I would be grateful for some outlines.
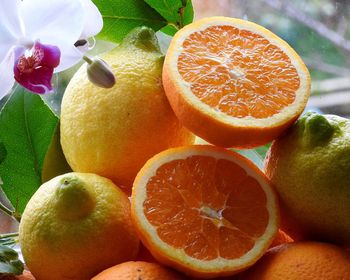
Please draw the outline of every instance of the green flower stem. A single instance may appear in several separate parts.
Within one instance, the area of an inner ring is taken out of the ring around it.
[[[92,64],[93,61],[88,57],[84,55],[83,58],[88,64]]]

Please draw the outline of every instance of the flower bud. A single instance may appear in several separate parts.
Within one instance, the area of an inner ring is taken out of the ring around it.
[[[92,83],[100,87],[106,88],[110,88],[114,86],[116,82],[116,80],[111,68],[109,66],[105,61],[100,58],[96,57],[92,59],[85,57],[83,58],[88,62],[87,71],[88,78]]]

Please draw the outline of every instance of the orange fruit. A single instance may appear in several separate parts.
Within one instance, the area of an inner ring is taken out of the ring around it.
[[[331,244],[316,242],[296,242],[281,245],[270,250],[251,268],[242,274],[240,280],[317,280],[331,280],[350,279],[350,254],[341,248]]]
[[[224,277],[210,278],[213,280],[239,280],[239,275],[241,274],[237,274],[233,275]],[[202,280],[205,278],[189,278],[186,280]]]
[[[156,258],[160,262],[173,267],[191,276],[204,278],[232,275],[256,262],[263,254],[271,244],[277,232],[279,216],[276,196],[264,174],[250,161],[237,153],[213,146],[199,145],[174,148],[162,152],[150,159],[140,171],[135,179],[132,192],[132,217],[142,242]]]
[[[294,240],[286,233],[282,230],[280,229],[279,228],[278,233],[270,246],[270,248],[272,248],[280,245],[286,243],[294,242]]]
[[[125,262],[112,267],[105,270],[96,276],[91,279],[93,280],[154,280],[184,280],[186,279],[175,272],[160,265],[160,264],[141,261],[132,261],[128,262]]]
[[[213,17],[203,19],[188,25],[176,33],[171,42],[164,61],[162,78],[165,91],[169,101],[175,113],[182,123],[194,133],[209,142],[218,146],[246,148],[262,145],[276,138],[281,132],[295,121],[304,109],[310,93],[310,75],[304,63],[295,51],[283,40],[265,28],[251,22],[233,18],[221,17]]]

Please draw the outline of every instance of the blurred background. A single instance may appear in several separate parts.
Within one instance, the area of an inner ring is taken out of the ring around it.
[[[301,56],[311,72],[312,80],[312,95],[309,101],[307,109],[327,113],[335,114],[350,118],[350,0],[266,0],[192,0],[195,12],[195,19],[211,16],[228,16],[250,20],[266,27],[287,41]],[[54,77],[55,93],[42,97],[58,115],[60,110],[60,102],[66,86],[79,65]],[[7,218],[0,211],[0,233],[14,230],[18,224]],[[103,42],[98,42],[91,55],[110,49],[113,45]],[[160,34],[162,46],[165,50],[170,38]],[[260,155],[264,155],[267,146],[257,150]]]

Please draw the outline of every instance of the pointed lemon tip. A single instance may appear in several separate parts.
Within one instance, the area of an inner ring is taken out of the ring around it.
[[[85,183],[79,178],[72,174],[67,174],[60,179],[58,183],[58,187],[56,191],[56,203],[57,213],[60,219],[65,220],[77,220],[82,219],[90,214],[93,210],[95,206],[95,200],[91,192],[91,187]]]

